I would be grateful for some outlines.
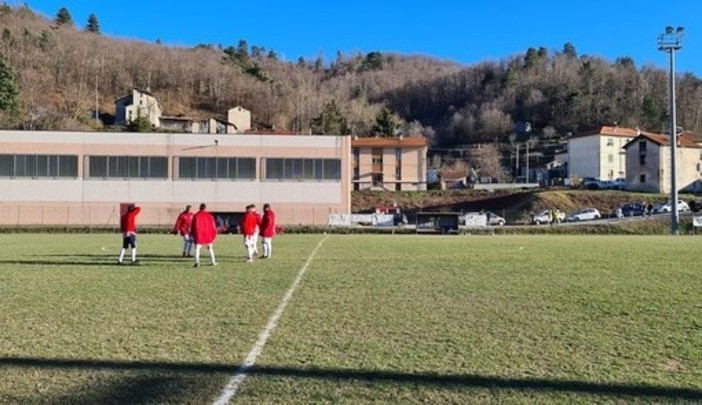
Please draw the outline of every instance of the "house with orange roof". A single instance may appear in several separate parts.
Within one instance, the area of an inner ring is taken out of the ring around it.
[[[604,125],[583,133],[574,135],[567,139],[568,145],[567,161],[569,178],[579,178],[592,177],[605,180],[613,180],[617,178],[625,178],[627,166],[624,146],[640,134],[651,134],[637,129],[627,128],[614,125]]]
[[[629,184],[629,189],[641,191],[648,191],[668,194],[671,190],[671,157],[670,136],[666,135],[642,133],[633,139],[624,146],[626,157],[626,178]],[[677,139],[676,152],[676,179],[677,187],[681,190],[702,191],[702,147],[690,135],[679,135]]]
[[[401,136],[389,138],[375,137],[361,137],[353,136],[351,144],[353,159],[353,175],[352,180],[353,190],[375,189],[395,191],[426,190],[427,160],[428,145],[427,138],[420,136]]]

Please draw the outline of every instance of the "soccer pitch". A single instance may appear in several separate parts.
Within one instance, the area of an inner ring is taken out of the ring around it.
[[[594,402],[661,403],[702,402],[702,268],[698,262],[702,241],[699,237],[645,236],[553,236],[281,235],[274,240],[273,258],[245,265],[240,236],[220,236],[215,246],[219,266],[211,267],[205,250],[202,267],[194,269],[191,260],[180,258],[180,239],[171,235],[139,235],[139,266],[116,266],[120,235],[69,235],[7,234],[0,239],[0,403],[211,403],[223,396],[237,403],[590,403]],[[236,379],[236,391],[225,388]]]

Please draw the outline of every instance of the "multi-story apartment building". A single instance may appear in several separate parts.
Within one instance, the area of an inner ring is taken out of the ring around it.
[[[426,190],[427,156],[428,147],[426,138],[422,136],[410,137],[399,136],[391,138],[369,137],[354,137],[351,143],[353,158],[353,190],[374,189],[381,189],[394,191],[419,190]]]
[[[568,176],[577,178],[592,177],[607,180],[626,177],[626,154],[623,148],[629,142],[637,136],[645,132],[635,129],[612,126],[601,126],[594,130],[585,132],[571,137],[567,140],[568,144]],[[646,134],[655,135],[650,133]]]
[[[627,157],[627,180],[629,189],[662,193],[669,193],[671,189],[671,156],[670,137],[666,135],[641,134],[624,146]],[[676,150],[676,184],[679,189],[696,188],[702,179],[702,147],[689,137],[679,135]]]

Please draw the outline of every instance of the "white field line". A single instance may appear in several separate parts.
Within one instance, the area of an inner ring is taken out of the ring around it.
[[[293,295],[301,282],[304,275],[317,252],[329,235],[322,239],[311,253],[304,265],[299,272],[293,283],[274,312],[265,328],[260,334],[258,339],[247,356],[245,360],[236,373],[231,378],[214,403],[216,405],[223,405],[227,404],[233,399],[241,385],[248,375],[249,371],[254,364],[261,353],[271,334],[277,327],[278,323]]]

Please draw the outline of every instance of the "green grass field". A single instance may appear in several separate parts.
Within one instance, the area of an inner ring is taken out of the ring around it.
[[[699,260],[702,238],[692,237],[524,235],[520,236],[282,235],[275,240],[274,259],[244,265],[240,237],[220,236],[216,246],[220,266],[210,268],[206,254],[199,270],[180,256],[180,239],[169,235],[140,235],[140,266],[115,266],[120,239],[119,235],[53,235],[19,234],[0,237],[0,403],[212,403],[235,374],[318,244],[322,242],[273,333],[234,399],[238,403],[665,403],[702,402],[702,267]]]

